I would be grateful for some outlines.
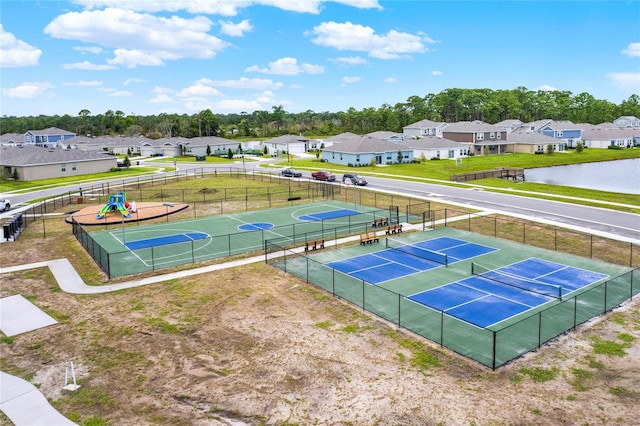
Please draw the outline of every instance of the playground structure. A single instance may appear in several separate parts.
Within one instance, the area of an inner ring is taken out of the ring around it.
[[[97,215],[97,219],[102,219],[108,212],[112,212],[119,211],[123,217],[128,218],[131,216],[131,213],[135,213],[137,210],[136,205],[134,200],[130,203],[126,201],[126,193],[121,191],[114,195],[110,195],[110,199],[108,203],[99,211]]]

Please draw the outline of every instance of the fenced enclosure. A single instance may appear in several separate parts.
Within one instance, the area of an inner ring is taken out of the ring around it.
[[[429,203],[406,205],[380,209],[327,199],[323,201],[316,201],[269,209],[243,211],[233,214],[204,216],[176,221],[163,221],[150,224],[128,223],[106,225],[99,230],[91,232],[95,227],[84,226],[74,220],[72,226],[73,234],[105,273],[111,278],[239,255],[261,254],[264,249],[264,241],[269,238],[277,238],[285,247],[300,246],[309,241],[320,240],[336,240],[342,237],[371,231],[380,218],[391,218],[392,224],[401,221],[424,224]],[[126,246],[132,240],[144,241],[184,234],[198,234],[197,238],[182,238],[161,244],[146,246],[133,250]],[[321,211],[325,209],[341,209],[349,213],[345,216],[311,219],[305,219],[301,212]],[[240,222],[249,228],[242,230],[236,229]],[[269,226],[262,228],[255,225],[266,221]]]
[[[635,244],[548,225],[541,224],[510,217],[497,215],[481,215],[453,208],[446,208],[431,212],[431,228],[447,227],[517,242],[522,244],[599,260],[609,263],[633,267],[640,267],[640,246]]]
[[[640,293],[640,268],[628,270],[609,277],[606,281],[600,282],[544,305],[511,321],[507,321],[491,327],[483,328],[455,317],[444,311],[435,309],[412,301],[406,295],[389,288],[359,279],[333,268],[305,253],[297,252],[279,245],[277,241],[268,240],[265,244],[265,262],[297,277],[388,321],[474,360],[490,368],[495,369],[585,322],[614,308]],[[440,232],[449,232],[443,228]]]
[[[401,195],[379,193],[355,187],[348,187],[337,184],[328,184],[307,179],[294,179],[282,178],[278,172],[255,171],[240,169],[218,169],[211,166],[196,169],[125,179],[118,183],[85,185],[79,190],[74,190],[39,202],[22,211],[24,226],[40,226],[43,238],[47,237],[46,220],[57,219],[57,215],[74,211],[88,204],[104,205],[109,201],[110,195],[120,192],[126,192],[128,200],[139,202],[175,202],[188,203],[190,208],[182,213],[165,217],[147,222],[153,223],[179,220],[300,204],[322,200],[334,200],[382,209],[395,205],[402,206],[404,214],[413,216],[421,212],[425,203],[431,206],[430,202]],[[206,179],[207,186],[196,189],[173,189],[161,188],[169,184]],[[246,181],[247,185],[240,187],[221,187],[214,184],[217,177],[230,177]],[[106,230],[109,224],[103,225]]]

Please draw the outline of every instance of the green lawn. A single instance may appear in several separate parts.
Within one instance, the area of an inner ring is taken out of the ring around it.
[[[619,150],[597,149],[587,149],[580,153],[570,150],[549,155],[519,154],[507,154],[491,156],[476,156],[463,159],[462,164],[458,165],[453,160],[427,160],[421,163],[381,166],[368,166],[356,168],[332,164],[314,159],[294,160],[292,166],[299,169],[312,170],[327,169],[337,174],[356,171],[363,175],[391,176],[400,179],[460,186],[481,186],[486,189],[499,192],[530,191],[530,194],[521,194],[540,198],[557,199],[588,205],[602,205],[603,202],[622,204],[626,206],[607,205],[607,207],[619,210],[640,213],[640,195],[623,194],[555,185],[540,184],[525,182],[515,183],[511,181],[499,179],[485,179],[462,184],[450,182],[450,175],[481,171],[504,167],[523,168],[532,168],[634,158],[640,158],[640,150],[636,149]],[[273,167],[283,167],[292,163],[278,162]],[[574,200],[574,197],[586,200]]]
[[[152,174],[157,172],[160,168],[164,171],[172,171],[174,167],[159,167],[157,168],[149,167],[143,168],[133,168],[116,170],[107,172],[60,178],[56,178],[26,181],[0,180],[0,192],[27,192],[36,189],[41,189],[50,188],[67,185],[72,183],[93,182],[122,177],[128,177]]]

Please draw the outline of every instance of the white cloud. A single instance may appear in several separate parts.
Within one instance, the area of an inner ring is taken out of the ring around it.
[[[179,97],[202,96],[221,96],[221,94],[218,90],[213,87],[204,84],[198,83],[183,89],[175,94]]]
[[[33,98],[41,96],[54,87],[53,85],[47,82],[25,82],[17,86],[12,88],[2,89],[3,95],[12,98]]]
[[[149,100],[148,102],[153,103],[168,103],[173,102],[173,98],[165,94],[158,94],[157,96]]]
[[[85,87],[96,86],[101,86],[104,84],[100,81],[95,81],[80,81],[76,84],[79,86]]]
[[[233,89],[268,90],[266,89],[279,90],[284,84],[280,82],[275,82],[269,79],[251,79],[243,77],[237,80],[213,80],[205,78],[196,81],[196,84],[203,84],[217,87],[221,87]]]
[[[109,96],[116,97],[122,97],[131,96],[131,93],[127,91],[114,91],[114,92],[109,95]]]
[[[132,12],[131,10],[109,8],[104,10],[91,10],[65,13],[55,18],[45,27],[44,32],[55,38],[80,41],[116,49],[116,57],[109,63],[133,67],[140,65],[160,65],[166,60],[185,58],[207,59],[213,57],[228,46],[228,43],[207,33],[212,28],[212,20],[202,16],[187,19],[175,16],[167,17],[160,17]]]
[[[621,53],[630,57],[640,57],[640,42],[636,42],[634,43],[630,43],[626,48],[621,51]]]
[[[244,35],[244,33],[249,32],[253,30],[253,26],[250,24],[249,20],[246,19],[235,25],[232,21],[218,21],[221,27],[221,33],[233,37],[240,37]]]
[[[617,72],[615,73],[609,73],[608,77],[614,86],[624,90],[631,90],[636,94],[640,89],[640,73],[636,72],[632,72],[622,73]]]
[[[132,83],[138,83],[144,81],[144,80],[137,78],[127,78],[123,83],[124,86],[127,86]]]
[[[324,72],[325,68],[320,65],[316,65],[305,63],[298,64],[297,59],[290,57],[285,57],[269,63],[268,68],[261,68],[257,65],[252,66],[247,68],[245,71],[250,72],[256,72],[279,75],[298,75],[303,73],[312,74],[319,74]]]
[[[73,48],[73,49],[82,53],[100,54],[104,51],[101,47],[93,46],[94,47],[84,46],[77,46]]]
[[[38,65],[40,56],[42,55],[42,50],[34,47],[23,41],[18,39],[11,33],[4,30],[2,24],[0,24],[0,67],[6,68],[10,68],[32,66]]]
[[[538,91],[555,91],[559,90],[555,87],[548,85],[542,85],[538,87],[535,89]]]
[[[215,103],[215,111],[223,113],[228,113],[240,111],[254,111],[264,109],[263,105],[256,100],[236,99],[227,99]]]
[[[383,80],[386,83],[395,83],[397,82],[397,78],[395,77],[388,77]]]
[[[110,70],[118,68],[111,65],[99,65],[93,64],[87,61],[71,64],[64,64],[61,66],[65,69],[71,69],[94,70],[99,71],[104,70]]]
[[[346,76],[342,78],[342,82],[345,84],[352,84],[361,81],[361,77],[348,77]]]
[[[176,56],[164,57],[164,52],[156,52],[152,53],[136,50],[115,49],[114,54],[114,58],[106,61],[112,65],[121,65],[130,68],[134,68],[138,66],[160,66],[164,65],[163,59],[176,59]]]
[[[312,37],[311,41],[315,44],[326,47],[332,47],[340,51],[349,50],[367,52],[369,56],[380,59],[399,59],[412,53],[423,53],[429,50],[425,44],[435,42],[426,36],[399,32],[394,29],[383,35],[376,35],[373,28],[348,22],[344,23],[325,22],[315,27],[312,31],[306,31],[305,35]]]
[[[321,10],[323,3],[334,2],[362,9],[382,9],[377,0],[305,0],[301,1],[283,0],[244,0],[224,1],[164,0],[76,0],[75,2],[90,8],[117,7],[126,7],[132,10],[150,12],[173,12],[184,10],[193,14],[206,14],[228,16],[236,16],[240,10],[256,5],[270,6],[293,12],[319,14]]]
[[[431,75],[436,76],[440,76],[444,74],[441,71],[435,70],[431,72]]]
[[[358,65],[367,65],[368,61],[365,59],[359,56],[353,56],[349,57],[344,57],[330,58],[329,60],[333,63],[339,65],[353,66]]]
[[[173,102],[173,98],[174,90],[169,88],[157,86],[152,89],[152,92],[156,94],[156,96],[148,101],[151,103],[168,103]]]

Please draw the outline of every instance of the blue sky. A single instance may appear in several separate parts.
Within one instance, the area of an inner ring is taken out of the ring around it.
[[[533,90],[560,90],[588,94],[617,103],[640,91],[640,3],[636,1],[493,1],[273,0],[2,0],[0,7],[0,116],[76,115],[85,108],[95,115],[111,110],[140,116],[165,113],[194,114],[206,109],[223,114],[269,110],[281,104],[287,112],[360,110],[405,102],[412,95],[422,96],[451,88],[513,89],[520,86]]]

